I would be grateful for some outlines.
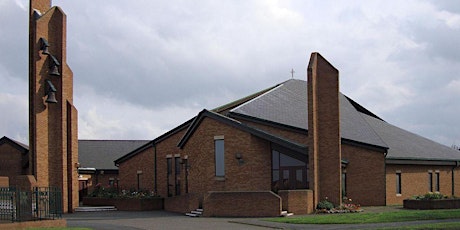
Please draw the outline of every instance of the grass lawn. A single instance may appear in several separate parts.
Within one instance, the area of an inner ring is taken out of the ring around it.
[[[265,220],[276,222],[299,224],[355,224],[378,223],[413,221],[424,220],[447,219],[453,219],[460,218],[460,209],[451,209],[449,210],[403,210],[391,212],[369,213],[364,212],[360,213],[332,214],[318,214],[299,217],[291,217],[287,218],[283,217],[277,218],[270,218]]]

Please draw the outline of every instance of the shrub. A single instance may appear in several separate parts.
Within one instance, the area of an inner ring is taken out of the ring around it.
[[[333,204],[327,200],[324,200],[320,201],[317,205],[316,209],[321,210],[330,210],[334,208],[334,204]]]
[[[421,195],[417,195],[412,197],[412,199],[419,200],[433,200],[444,199],[448,198],[448,197],[440,193],[430,193],[432,192]]]

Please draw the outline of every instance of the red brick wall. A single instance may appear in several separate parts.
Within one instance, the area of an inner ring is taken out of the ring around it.
[[[0,145],[0,176],[5,176],[10,178],[12,183],[13,183],[15,177],[22,174],[22,155],[21,151],[20,151],[9,144],[5,143],[5,144]]]
[[[172,167],[173,173],[172,177],[174,178],[174,155],[181,152],[177,145],[187,130],[185,129],[174,134],[161,142],[156,144],[157,158],[157,171],[158,175],[157,179],[158,187],[158,194],[163,197],[168,197],[167,188],[167,166],[166,159],[167,155],[172,156]],[[172,192],[174,195],[174,187],[170,187]],[[182,181],[182,187],[184,187],[183,179]],[[183,176],[183,169],[182,174]]]
[[[413,165],[386,165],[386,201],[387,205],[399,204],[403,204],[403,200],[415,195],[422,195],[429,192],[428,171],[432,169],[433,175],[438,169],[440,174],[440,193],[446,195],[451,195],[452,191],[452,166],[435,166]],[[401,195],[396,195],[396,171],[401,172]],[[458,186],[460,180],[459,176],[460,176],[458,168],[455,172],[456,189],[455,190],[456,195],[460,194]],[[435,185],[434,181],[435,181],[433,176],[433,187]]]
[[[204,118],[201,124],[196,130],[193,136],[189,140],[180,154],[187,155],[191,166],[189,172],[189,192],[203,194],[209,191],[234,191],[238,190],[242,191],[271,190],[271,155],[269,143],[242,131],[209,118]],[[224,136],[225,146],[225,178],[215,178],[214,136]],[[244,163],[241,165],[235,157],[235,153],[241,153]]]
[[[281,212],[281,197],[270,191],[240,191],[230,192],[210,192],[205,196],[203,205],[204,211],[203,216],[216,216],[223,217],[228,216],[239,217],[237,216],[251,217],[280,216]]]
[[[315,203],[327,197],[333,203],[339,205],[341,202],[341,157],[340,122],[339,95],[339,86],[338,71],[318,53],[312,53],[308,68],[308,127],[310,171],[310,181],[313,184],[309,187],[315,191]]]
[[[167,211],[182,213],[186,213],[196,209],[199,208],[200,204],[200,197],[197,196],[189,193],[190,194],[185,194],[180,196],[168,197],[164,199],[164,209]]]
[[[137,190],[138,186],[138,171],[142,171],[142,174],[139,174],[139,189],[144,190],[154,191],[154,150],[153,146],[152,146],[124,162],[119,165],[119,187],[128,190],[132,189]],[[109,178],[105,178],[107,182]]]
[[[347,198],[352,199],[352,203],[360,204],[366,206],[385,205],[385,164],[384,153],[370,150],[359,147],[342,144],[342,158],[348,160],[349,163],[345,169],[347,178]]]
[[[315,207],[313,197],[313,190],[279,190],[278,193],[282,200],[282,209],[297,215],[306,214],[310,214],[315,211]]]

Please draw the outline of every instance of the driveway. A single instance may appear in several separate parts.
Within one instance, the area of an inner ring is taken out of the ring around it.
[[[179,214],[162,211],[146,211],[142,212],[124,211],[106,211],[102,212],[80,212],[69,214],[62,216],[66,219],[68,227],[87,227],[96,230],[111,230],[115,229],[134,230],[177,229],[177,230],[188,229],[210,229],[237,230],[278,229],[324,229],[328,230],[345,229],[369,229],[415,225],[427,223],[454,222],[460,222],[460,219],[419,221],[391,223],[369,224],[352,224],[342,225],[338,224],[320,225],[306,225],[292,224],[276,223],[265,221],[261,218],[214,218],[198,217],[194,218]]]

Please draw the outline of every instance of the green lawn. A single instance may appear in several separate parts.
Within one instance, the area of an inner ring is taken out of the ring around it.
[[[283,217],[277,218],[270,218],[265,220],[276,222],[299,224],[355,224],[378,223],[394,222],[413,221],[423,220],[446,219],[451,219],[460,218],[460,209],[455,209],[451,210],[403,210],[391,212],[371,213],[361,212],[363,213],[330,214],[318,214],[299,217],[291,217],[287,218]]]

